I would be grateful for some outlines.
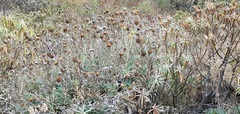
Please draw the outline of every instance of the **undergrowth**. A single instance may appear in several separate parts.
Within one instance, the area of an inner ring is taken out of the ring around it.
[[[236,100],[237,98],[234,92],[239,93],[238,85],[239,65],[240,60],[239,53],[239,11],[237,2],[229,3],[222,2],[218,3],[205,2],[205,7],[201,8],[195,6],[194,13],[178,12],[175,16],[155,15],[149,15],[145,14],[150,10],[149,2],[145,2],[138,8],[134,10],[126,7],[112,10],[107,9],[101,9],[101,2],[92,1],[92,4],[83,0],[80,5],[74,0],[69,4],[54,2],[50,2],[42,9],[36,12],[24,13],[14,11],[14,15],[1,16],[0,27],[1,36],[0,45],[0,82],[0,110],[4,113],[26,113],[33,114],[38,112],[57,113],[77,113],[81,114],[132,113],[152,114],[165,113],[185,113],[190,110],[184,110],[189,107],[202,108],[201,112],[214,107],[205,107],[205,104],[221,108],[223,112],[228,112],[235,113],[239,111]],[[219,110],[213,109],[207,113],[214,113]],[[83,6],[81,8],[77,7],[79,5]]]

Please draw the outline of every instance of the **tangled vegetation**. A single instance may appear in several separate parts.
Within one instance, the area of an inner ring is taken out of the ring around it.
[[[128,5],[139,6],[134,8],[128,7],[112,7],[113,3],[102,0],[94,0],[90,2],[86,0],[70,0],[61,2],[45,1],[43,8],[33,12],[24,13],[16,11],[8,15],[1,16],[0,29],[0,111],[4,113],[27,113],[31,114],[40,113],[49,113],[112,114],[157,114],[166,113],[170,114],[175,113],[210,113],[208,114],[240,113],[239,101],[240,87],[239,89],[240,78],[240,47],[239,43],[240,25],[239,2],[234,1],[230,2],[204,2],[204,5],[195,5],[192,12],[177,11],[172,15],[167,15],[164,13],[156,15],[158,12],[147,13],[152,10],[151,7],[152,2],[145,1],[139,2],[143,4],[132,4],[138,2],[121,2]]]

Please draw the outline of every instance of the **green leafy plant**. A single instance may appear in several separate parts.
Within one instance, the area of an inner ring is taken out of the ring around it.
[[[210,109],[210,110],[205,113],[208,114],[225,114],[227,112],[225,110],[215,109]]]
[[[171,6],[170,1],[171,0],[157,0],[157,3],[162,7],[167,7]]]

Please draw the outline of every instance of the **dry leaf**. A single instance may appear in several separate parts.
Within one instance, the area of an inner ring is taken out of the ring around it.
[[[182,72],[179,73],[180,82],[181,84],[184,80],[184,77],[182,73]]]
[[[8,52],[6,47],[4,47],[2,48],[4,53],[7,54],[8,54]]]

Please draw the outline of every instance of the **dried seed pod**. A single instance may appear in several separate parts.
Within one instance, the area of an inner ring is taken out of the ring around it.
[[[25,38],[26,40],[31,41],[33,40],[33,37],[27,35]]]
[[[35,40],[36,41],[40,40],[40,37],[36,37]]]
[[[59,64],[58,61],[55,61],[54,64],[56,66]]]
[[[108,49],[109,48],[110,48],[112,44],[109,42],[107,44]]]
[[[131,29],[128,27],[126,27],[126,30],[129,31]]]
[[[141,38],[137,38],[136,41],[136,43],[140,44],[142,41],[142,39]]]
[[[146,52],[145,51],[141,51],[141,54],[143,57],[146,56]]]
[[[91,32],[91,31],[88,27],[86,30],[87,32]]]
[[[42,54],[42,57],[45,57],[46,55],[46,53]]]
[[[65,42],[63,42],[63,47],[67,47],[67,43]]]
[[[100,72],[96,72],[95,74],[98,78],[100,76]]]
[[[229,24],[231,23],[231,18],[230,17],[226,17],[225,20],[226,23]]]
[[[117,23],[114,21],[110,24],[115,25]]]
[[[124,21],[124,19],[120,19],[120,22],[123,23]]]
[[[121,11],[117,11],[116,10],[115,15],[121,15],[123,13]]]
[[[65,27],[63,28],[63,32],[67,32],[69,30],[67,29],[69,28]]]
[[[108,27],[110,24],[111,26],[111,22],[107,22]]]
[[[88,75],[89,77],[88,72],[83,72],[84,77],[88,77]]]
[[[97,37],[95,33],[92,37],[95,38]]]
[[[128,89],[128,90],[132,90],[133,88],[133,86],[129,86]],[[130,96],[130,98],[135,98],[131,96]]]
[[[154,29],[150,29],[152,33],[155,33],[155,30]]]
[[[113,21],[115,19],[111,17],[109,17],[108,16],[107,21]]]
[[[137,77],[141,75],[137,72],[134,72],[134,76]]]
[[[136,33],[136,36],[140,37],[140,34],[138,33]]]
[[[107,35],[108,34],[105,30],[103,33],[103,35]]]
[[[119,55],[121,58],[124,54],[123,53],[119,53]]]
[[[139,10],[135,10],[131,13],[133,13],[133,15],[139,15]]]
[[[103,39],[105,37],[102,35],[100,35],[100,38]]]
[[[71,20],[70,19],[66,19],[65,21],[67,24],[71,22]]]
[[[53,54],[49,53],[47,53],[47,56],[51,58],[54,58]]]
[[[121,23],[119,26],[123,28],[124,26],[125,28],[125,24]]]
[[[84,36],[83,32],[82,34],[81,32],[80,37],[83,38]]]
[[[104,11],[104,15],[105,14],[109,13],[109,10],[105,10],[107,11]]]
[[[73,57],[72,60],[74,62],[78,62],[78,59],[75,57]]]
[[[138,25],[139,23],[138,19],[137,21],[136,19],[134,22],[135,25]]]
[[[92,76],[91,77],[95,75],[95,73],[91,71],[92,72],[87,73],[90,75],[88,76]]]
[[[42,35],[38,33],[38,34],[35,35],[38,37],[40,37]]]
[[[61,77],[57,77],[56,80],[57,82],[61,82],[62,80],[62,78]]]
[[[53,32],[54,30],[54,29],[49,27],[48,30],[49,32]]]
[[[90,19],[88,18],[84,19],[88,22],[90,22]]]
[[[76,29],[80,28],[76,25],[73,27]]]
[[[152,52],[152,49],[149,49],[148,52],[149,55],[152,54],[153,50]]]
[[[125,47],[124,46],[123,51],[126,51],[127,48]]]
[[[31,102],[35,100],[35,98],[34,97],[30,97],[28,100]]]
[[[201,11],[198,6],[193,6],[194,9],[197,14],[201,14]]]

